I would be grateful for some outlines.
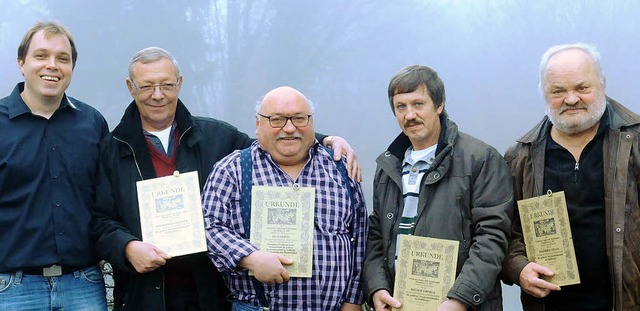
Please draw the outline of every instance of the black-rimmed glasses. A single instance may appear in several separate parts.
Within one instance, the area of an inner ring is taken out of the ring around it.
[[[290,116],[274,115],[268,116],[260,113],[256,114],[267,119],[269,123],[272,128],[282,128],[286,125],[287,121],[291,120],[291,123],[296,127],[304,127],[308,125],[310,118],[313,114],[302,114]]]

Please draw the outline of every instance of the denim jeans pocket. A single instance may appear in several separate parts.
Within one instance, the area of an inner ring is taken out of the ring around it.
[[[88,268],[81,271],[81,278],[85,280],[92,283],[103,283],[104,281],[104,277],[101,269],[97,266],[93,266],[93,267]]]
[[[0,273],[0,292],[2,292],[6,290],[13,284],[14,280],[14,274]]]

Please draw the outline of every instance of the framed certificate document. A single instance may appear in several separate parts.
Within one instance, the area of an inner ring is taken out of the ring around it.
[[[402,308],[393,310],[415,311],[434,310],[444,301],[455,280],[459,242],[457,241],[399,234],[399,245],[393,296],[402,303]]]
[[[291,277],[312,277],[313,257],[315,194],[315,188],[292,187],[252,186],[250,242],[263,251],[281,254],[293,260],[293,265],[285,266]]]
[[[154,245],[172,256],[177,256],[207,251],[199,185],[197,171],[185,173],[176,173],[172,176],[161,177],[137,182],[137,189],[142,236],[143,241]]]
[[[529,260],[548,267],[556,274],[552,277],[542,276],[547,281],[561,286],[581,283],[580,282],[572,236],[565,199],[564,192],[556,192],[541,196],[518,201],[518,206],[527,255]]]

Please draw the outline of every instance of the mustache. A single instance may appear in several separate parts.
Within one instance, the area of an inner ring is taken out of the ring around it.
[[[408,121],[404,123],[405,128],[406,127],[410,126],[419,125],[423,123],[419,121],[411,120],[413,121]]]
[[[292,139],[302,138],[302,134],[298,132],[296,132],[292,134],[279,134],[275,137],[278,139]]]
[[[575,109],[581,109],[588,110],[588,108],[586,105],[582,104],[576,104],[576,105],[569,106],[571,105],[563,105],[558,109],[559,113],[563,113],[568,110]]]

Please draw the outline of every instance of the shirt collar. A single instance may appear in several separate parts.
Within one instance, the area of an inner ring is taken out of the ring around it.
[[[23,114],[27,113],[31,113],[30,109],[24,101],[21,96],[21,94],[24,90],[24,86],[25,82],[19,82],[16,86],[12,92],[9,96],[8,106],[9,118],[12,119]],[[80,109],[73,103],[71,99],[67,97],[65,92],[61,101],[60,107],[55,111],[64,109],[68,107],[72,109],[80,111]]]

